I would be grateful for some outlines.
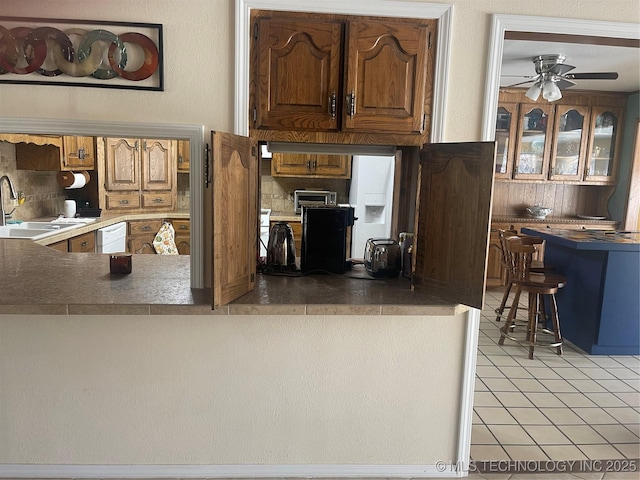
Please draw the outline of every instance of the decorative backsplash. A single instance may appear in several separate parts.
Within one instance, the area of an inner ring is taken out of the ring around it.
[[[293,195],[294,191],[300,189],[327,190],[337,192],[337,203],[348,203],[349,188],[350,180],[340,179],[308,179],[301,177],[272,177],[270,160],[263,160],[262,167],[261,190],[261,208],[267,208],[275,212],[286,214],[293,214],[295,210]]]
[[[0,142],[0,176],[7,174],[11,180],[16,191],[21,191],[25,193],[25,202],[17,207],[12,215],[13,219],[24,220],[49,216],[55,216],[62,213],[66,192],[56,181],[56,172],[20,170],[16,170],[15,145],[7,142]],[[7,184],[3,182],[3,189],[2,196],[5,206],[5,211],[10,212],[12,208]]]

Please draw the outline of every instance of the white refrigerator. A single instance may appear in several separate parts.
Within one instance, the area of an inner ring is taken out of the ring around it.
[[[370,238],[389,238],[391,233],[391,227],[394,175],[395,160],[393,156],[353,156],[352,165],[352,177],[349,195],[349,203],[354,209],[354,215],[356,219],[352,228],[351,257],[357,259],[363,259],[366,241]]]

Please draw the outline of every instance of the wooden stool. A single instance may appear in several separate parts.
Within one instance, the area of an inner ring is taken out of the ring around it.
[[[528,313],[526,343],[529,347],[529,359],[533,359],[534,350],[537,343],[537,327],[541,316],[544,316],[544,295],[549,296],[554,342],[548,346],[554,346],[558,355],[562,355],[562,339],[555,295],[566,283],[566,277],[556,274],[538,273],[531,271],[531,265],[536,251],[536,247],[520,237],[513,236],[506,239],[505,246],[506,256],[513,286],[515,287],[515,297],[504,325],[501,329],[501,335],[498,344],[503,346],[505,337],[522,344],[518,339],[509,335],[515,316],[521,292],[528,292]]]
[[[501,261],[506,270],[506,278],[505,289],[501,303],[499,307],[495,309],[496,317],[496,322],[499,322],[502,318],[503,313],[514,282],[511,277],[511,270],[509,267],[509,260],[507,256],[507,248],[506,241],[509,238],[518,236],[517,230],[510,230],[498,229],[498,233],[501,249]],[[532,263],[530,269],[531,273],[543,273],[553,271],[555,267],[549,267],[545,266],[542,260],[532,259]],[[541,245],[544,241],[540,237],[528,236],[520,236],[523,241],[531,245]],[[515,311],[514,316],[515,319]]]

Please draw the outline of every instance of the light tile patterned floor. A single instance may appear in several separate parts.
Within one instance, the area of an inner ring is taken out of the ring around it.
[[[576,460],[639,459],[640,452],[640,356],[592,356],[565,342],[563,357],[557,356],[553,347],[536,347],[534,360],[529,360],[527,348],[507,339],[503,347],[498,345],[502,323],[496,322],[494,310],[500,303],[502,291],[489,289],[486,296],[486,305],[482,312],[479,336],[471,452],[472,460]],[[524,334],[524,324],[515,329],[515,335]]]

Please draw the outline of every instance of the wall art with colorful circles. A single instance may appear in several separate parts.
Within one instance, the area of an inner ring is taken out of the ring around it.
[[[163,91],[162,24],[50,19],[0,16],[0,83],[117,88]]]

